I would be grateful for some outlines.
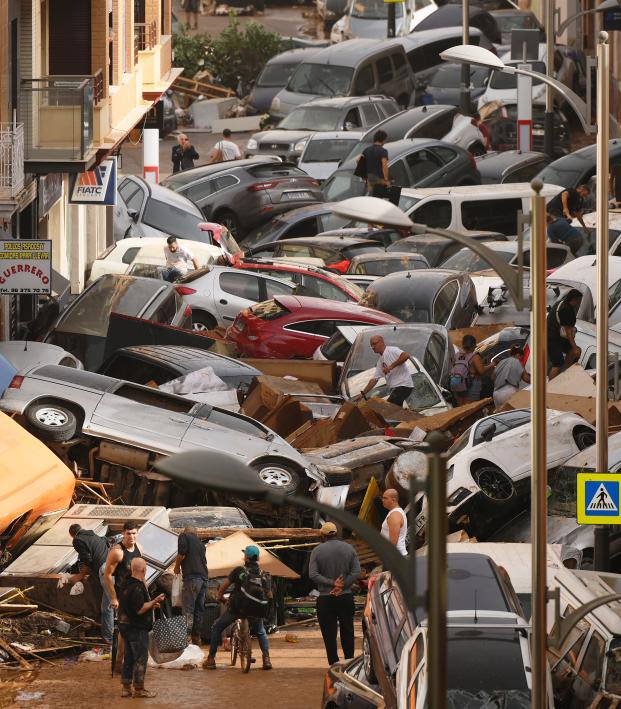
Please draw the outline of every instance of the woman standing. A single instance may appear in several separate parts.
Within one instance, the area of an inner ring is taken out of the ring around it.
[[[521,360],[524,356],[524,350],[518,346],[513,346],[510,352],[510,356],[499,363],[496,367],[495,372],[491,375],[494,382],[494,388],[493,397],[496,408],[501,406],[515,393],[519,390],[520,382],[524,380],[525,384],[530,382],[530,375],[526,372]]]

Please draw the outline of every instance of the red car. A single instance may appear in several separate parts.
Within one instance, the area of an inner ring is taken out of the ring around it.
[[[388,324],[401,322],[398,318],[370,308],[363,307],[353,303],[344,303],[318,298],[290,295],[278,297],[255,305],[239,313],[231,326],[227,329],[227,339],[237,345],[241,354],[248,357],[265,358],[312,358],[314,351],[334,333],[337,326],[342,325]]]
[[[342,302],[358,302],[364,294],[363,290],[354,283],[331,271],[302,263],[297,263],[292,259],[277,260],[245,258],[234,263],[236,267],[290,280],[297,285],[296,293],[301,295],[325,298]]]

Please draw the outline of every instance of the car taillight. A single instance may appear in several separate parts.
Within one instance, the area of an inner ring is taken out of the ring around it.
[[[12,378],[8,388],[13,389],[20,389],[23,382],[24,378],[25,377],[17,375]]]
[[[373,575],[368,578],[367,584],[367,588],[368,592],[370,592],[377,581],[378,579],[378,575]]]
[[[350,264],[350,260],[344,259],[342,261],[328,265],[327,266],[328,269],[336,271],[343,274],[347,272]]]
[[[187,318],[191,318],[192,314],[192,309],[190,305],[187,305],[184,311],[184,317]]]
[[[247,187],[248,191],[254,192],[271,189],[277,185],[277,181],[271,181],[267,182],[255,183]]]
[[[178,294],[184,296],[191,295],[195,293],[196,293],[196,289],[190,288],[186,286],[175,286],[175,289]]]

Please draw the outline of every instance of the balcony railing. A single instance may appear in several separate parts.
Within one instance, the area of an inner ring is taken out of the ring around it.
[[[138,52],[141,51],[153,49],[157,43],[157,24],[154,19],[151,23],[134,23],[134,61],[136,65],[138,62]]]
[[[24,185],[24,133],[23,124],[0,123],[0,201],[10,201],[21,191]]]
[[[84,159],[91,148],[93,139],[93,114],[95,77],[90,76],[56,76],[21,80],[20,117],[25,127],[25,160],[30,161],[62,160],[71,161],[79,161]],[[103,96],[103,85],[100,92]]]
[[[94,104],[96,105],[100,103],[104,98],[104,83],[103,70],[99,69],[93,76],[94,90]]]

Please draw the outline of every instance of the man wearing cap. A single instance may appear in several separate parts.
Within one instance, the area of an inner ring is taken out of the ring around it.
[[[321,528],[321,544],[312,551],[310,559],[309,576],[321,595],[317,599],[317,615],[329,663],[331,665],[339,661],[337,642],[337,630],[340,630],[341,645],[345,659],[354,658],[354,619],[355,607],[351,587],[360,575],[360,564],[357,554],[352,546],[338,539],[336,525],[328,521]]]
[[[244,565],[236,567],[228,576],[218,590],[218,602],[224,602],[224,595],[228,589],[232,588],[226,609],[215,622],[211,630],[210,648],[208,657],[203,663],[203,669],[216,669],[215,658],[221,639],[223,631],[238,618],[247,616],[242,610],[247,594],[243,585],[249,580],[260,579],[264,597],[269,600],[272,596],[270,576],[261,570],[258,563],[260,549],[254,545],[247,545],[243,551],[244,557]],[[262,618],[249,617],[250,632],[257,636],[262,653],[263,665],[263,670],[271,670],[272,666],[269,655],[269,643]]]

